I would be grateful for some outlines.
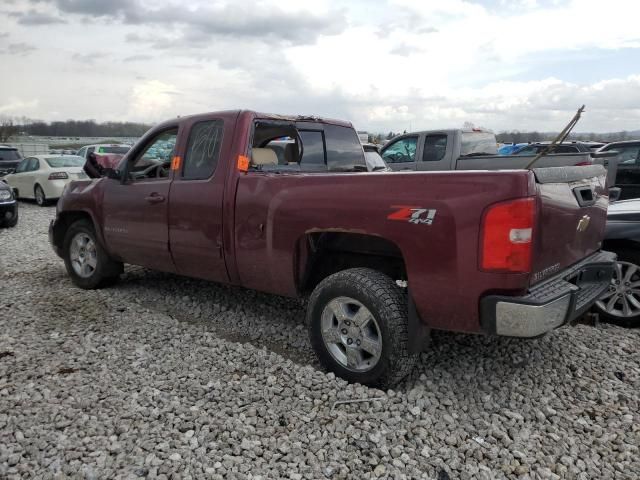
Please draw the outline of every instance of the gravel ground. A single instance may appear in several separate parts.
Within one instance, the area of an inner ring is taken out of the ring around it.
[[[637,479],[640,475],[640,356],[638,349],[640,332],[607,325],[565,328],[538,340],[527,341],[438,333],[409,380],[387,392],[349,384],[319,370],[303,328],[304,305],[300,302],[129,267],[118,286],[100,291],[82,291],[72,286],[61,262],[48,247],[47,225],[55,210],[22,202],[19,226],[0,232],[0,478],[289,478],[293,479],[390,478],[579,478]],[[365,403],[334,404],[339,400],[376,399]]]

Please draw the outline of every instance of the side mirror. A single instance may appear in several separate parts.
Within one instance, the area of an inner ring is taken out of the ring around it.
[[[613,150],[609,150],[611,151],[595,152],[590,153],[591,158],[609,158],[617,156],[620,152]]]
[[[121,172],[119,170],[110,168],[106,168],[103,172],[105,177],[112,179],[119,180],[121,180],[122,176]]]
[[[621,188],[619,187],[610,187],[608,191],[609,200],[610,204],[612,202],[618,201],[621,195]]]

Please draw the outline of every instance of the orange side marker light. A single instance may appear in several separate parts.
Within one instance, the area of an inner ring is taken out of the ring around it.
[[[171,170],[179,170],[181,165],[181,157],[179,156],[174,156],[171,163]]]
[[[243,155],[239,155],[237,161],[237,168],[238,170],[243,172],[247,172],[249,168],[249,159],[247,156]]]

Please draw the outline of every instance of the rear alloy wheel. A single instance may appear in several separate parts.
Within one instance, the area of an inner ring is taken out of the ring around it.
[[[40,185],[36,185],[34,189],[34,195],[36,202],[39,206],[46,206],[47,202],[47,199],[45,194],[44,191]]]
[[[386,274],[367,268],[353,268],[336,273],[322,280],[314,290],[309,300],[307,315],[311,343],[321,363],[329,370],[348,381],[381,388],[388,388],[399,382],[412,370],[418,355],[409,351],[407,303],[406,294]]]
[[[600,315],[606,319],[624,326],[640,326],[640,253],[624,250],[617,252],[618,258],[616,263],[613,278],[608,290],[600,297],[595,306]]]

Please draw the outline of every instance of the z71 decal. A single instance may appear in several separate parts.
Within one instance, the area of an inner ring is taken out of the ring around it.
[[[413,206],[403,206],[397,205],[391,207],[397,210],[386,217],[387,219],[392,220],[404,221],[415,224],[419,224],[432,225],[436,213],[436,209],[429,209]]]

